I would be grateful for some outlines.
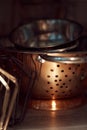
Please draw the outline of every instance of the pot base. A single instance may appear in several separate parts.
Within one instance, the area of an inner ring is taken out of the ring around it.
[[[31,99],[29,103],[29,108],[31,108],[43,110],[62,110],[69,109],[73,108],[78,107],[87,103],[87,97],[83,96],[79,96],[81,97],[77,97],[69,99],[63,99],[59,100],[61,99],[55,100],[41,100]]]

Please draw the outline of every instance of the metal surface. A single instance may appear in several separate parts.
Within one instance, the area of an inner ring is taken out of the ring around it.
[[[0,57],[1,63],[0,61],[0,66],[16,77],[17,80],[19,85],[19,91],[17,97],[16,104],[15,102],[14,110],[13,110],[9,124],[9,126],[13,126],[20,123],[24,120],[26,113],[27,109],[27,105],[28,101],[30,98],[32,93],[31,92],[33,88],[34,83],[33,81],[35,80],[36,74],[33,70],[33,73],[30,68],[30,71],[25,63],[24,65],[21,60],[19,60],[18,56],[17,58],[15,54],[14,57],[12,53],[11,54],[7,53],[7,56],[5,52],[5,54],[1,54]],[[28,92],[25,93],[25,90]],[[33,64],[33,59],[32,62]],[[24,87],[25,89],[24,91]]]
[[[23,122],[20,124],[13,127],[15,128],[10,128],[7,130],[20,130],[18,129],[23,130],[87,130],[87,103],[86,105],[73,109],[66,110],[54,111],[45,111],[39,110],[29,109],[27,112],[26,118],[25,118],[24,122]]]
[[[64,52],[60,53],[55,53],[53,52],[48,54],[48,53],[41,52],[23,51],[21,49],[17,49],[12,52],[22,53],[23,55],[23,64],[20,64],[21,67],[19,68],[22,70],[23,65],[26,66],[26,72],[30,74],[31,72],[31,76],[30,83],[33,79],[33,86],[31,86],[31,92],[27,91],[25,88],[26,79],[22,76],[23,77],[24,87],[22,91],[24,92],[26,91],[26,95],[30,94],[29,95],[29,102],[33,108],[40,109],[51,109],[52,101],[53,100],[57,101],[56,102],[56,110],[61,109],[70,108],[75,107],[81,104],[83,104],[83,98],[87,89],[87,82],[86,84],[87,77],[87,73],[86,68],[87,64],[85,60],[84,60],[87,56],[87,37],[85,38],[84,38],[79,42],[78,47],[74,50]],[[54,59],[54,56],[61,57],[64,59],[67,57],[74,58],[71,63],[71,60],[67,62],[68,61],[62,61],[63,63],[49,61],[43,60],[40,56],[41,54],[45,54],[53,57]],[[35,74],[35,78],[32,77],[32,73],[34,72]],[[14,61],[18,64],[20,63],[14,59]],[[78,58],[82,58],[80,60],[78,63]],[[30,89],[30,85],[29,84],[28,90]],[[13,51],[11,49],[9,50],[8,48],[8,51]],[[27,101],[28,103],[28,98]],[[63,102],[64,100],[64,104]]]
[[[52,101],[56,101],[55,102],[54,106],[56,106],[55,110],[62,109],[72,108],[77,106],[81,105],[83,101],[83,97],[84,97],[87,91],[87,83],[85,82],[87,80],[87,71],[86,69],[87,63],[69,63],[59,63],[48,61],[42,61],[42,64],[40,60],[39,64],[37,59],[36,61],[37,57],[38,59],[38,54],[36,57],[36,55],[33,57],[36,64],[37,77],[36,78],[32,93],[31,101],[31,105],[30,106],[34,107],[32,108],[41,109],[48,109],[48,110],[52,109]],[[63,100],[65,102],[66,99],[66,103],[63,104]],[[74,53],[72,56],[76,56]],[[85,56],[86,55],[82,56],[85,57]],[[86,83],[85,85],[84,82]],[[63,53],[62,55],[64,55]],[[69,54],[68,56],[70,56]]]
[[[2,130],[6,130],[11,116],[15,101],[16,101],[16,97],[18,92],[18,84],[16,78],[14,77],[10,74],[1,68],[0,69],[0,86],[1,88],[0,89],[3,94],[3,86],[6,90],[5,91],[4,98],[0,97],[3,99],[3,103],[1,104],[0,105],[2,105],[1,108],[2,108],[1,112],[0,121],[0,129]],[[13,88],[13,92],[12,94],[12,90]]]
[[[74,56],[68,56],[70,57],[65,56],[66,54],[64,56],[60,56],[57,54],[50,54],[46,55],[40,55],[40,56],[42,59],[43,61],[43,59],[49,61],[60,63],[65,63],[74,64],[83,63],[87,63],[87,56],[82,57]]]
[[[79,97],[64,99],[62,99],[58,100],[60,99],[54,100],[45,100],[37,99],[39,100],[32,99],[30,103],[29,101],[29,108],[33,108],[39,110],[45,110],[56,111],[59,110],[57,111],[61,110],[65,110],[69,109],[67,110],[72,109],[78,107],[78,106],[81,107],[81,106],[86,104],[87,103],[86,99],[87,97],[85,96],[79,96]]]
[[[70,57],[75,58],[76,64],[72,62],[73,63],[60,63],[49,61],[45,61],[45,63],[42,59],[40,60],[42,61],[38,62],[39,59],[37,58],[41,55],[37,52],[37,53],[33,51],[33,54],[32,51],[24,51],[23,56],[23,64],[26,65],[27,72],[29,72],[28,69],[32,71],[30,72],[35,72],[35,76],[34,80],[31,74],[31,77],[33,80],[33,84],[30,94],[29,101],[30,102],[32,107],[37,109],[41,108],[46,109],[50,109],[47,104],[49,104],[54,100],[56,100],[56,106],[57,106],[56,110],[58,110],[60,108],[62,109],[75,107],[83,103],[83,98],[86,92],[87,88],[87,82],[84,86],[84,83],[87,79],[87,73],[86,69],[87,63],[83,60],[85,62],[81,62],[77,63],[76,58],[82,57],[84,60],[87,55],[87,48],[84,49],[85,46],[87,42],[87,37],[85,43],[81,41],[78,47],[75,51],[71,51],[62,53],[56,53],[56,56],[63,57]],[[27,94],[28,94],[27,90],[26,90],[25,89],[25,84],[24,84],[23,93],[24,92],[26,91],[26,93]],[[65,102],[62,107],[62,105],[63,100],[66,100],[66,104]],[[61,103],[61,105],[59,107],[58,105],[60,101]],[[55,55],[54,52],[49,55]],[[23,76],[23,81],[25,80],[26,83],[26,80]],[[70,98],[70,102],[67,103],[67,102]],[[19,53],[22,51],[16,51]],[[33,64],[32,66],[32,62],[33,60]],[[83,49],[82,47],[83,44]],[[22,70],[22,65],[21,68]],[[79,99],[80,97],[80,101]],[[48,102],[50,103],[47,103]]]
[[[71,49],[77,46],[75,46],[76,41],[80,36],[82,32],[82,27],[79,23],[72,21],[64,19],[47,19],[45,20],[40,20],[32,22],[33,23],[26,24],[15,29],[11,32],[10,38],[11,42],[15,44],[17,48],[26,50],[48,51],[54,51],[54,49],[57,49],[57,51],[62,51],[62,49],[65,50]]]
[[[59,63],[46,61],[43,63],[37,63],[39,61],[36,61],[37,66],[37,76],[33,92],[33,97],[37,99],[60,99],[69,98],[77,96],[82,93],[83,93],[85,88],[84,87],[82,84],[85,79],[87,76],[86,66],[87,64],[85,63],[74,64],[72,63],[73,64]],[[36,58],[34,59],[36,60]]]

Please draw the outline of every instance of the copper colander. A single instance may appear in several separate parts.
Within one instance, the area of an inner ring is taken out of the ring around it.
[[[63,109],[67,107],[67,108],[71,108],[78,105],[82,104],[84,95],[86,89],[85,85],[83,85],[84,80],[86,80],[86,63],[86,53],[71,53],[73,52],[68,53],[67,51],[74,49],[78,46],[79,39],[83,30],[81,25],[76,22],[70,20],[58,19],[46,19],[44,20],[38,20],[28,24],[21,26],[18,28],[14,29],[11,33],[10,38],[9,36],[10,40],[14,45],[16,50],[24,53],[23,61],[25,66],[27,66],[28,72],[34,72],[35,79],[31,74],[33,81],[33,85],[30,96],[31,100],[29,100],[29,103],[31,107],[38,109],[52,109],[52,108],[54,104],[56,111],[58,109]],[[24,82],[23,87],[24,85],[23,94],[25,89],[26,93],[27,92],[25,87],[26,81],[25,77],[23,77]]]
[[[82,100],[85,94],[87,88],[85,82],[87,78],[87,72],[86,68],[87,64],[87,58],[86,54],[82,53],[52,53],[50,54],[38,55],[34,55],[33,58],[35,60],[36,66],[37,75],[33,89],[32,94],[32,99],[31,103],[34,108],[39,109],[52,109],[52,101],[54,101],[58,104],[56,104],[56,109],[63,109],[67,107],[67,108],[71,108],[79,105],[82,104],[83,100]]]

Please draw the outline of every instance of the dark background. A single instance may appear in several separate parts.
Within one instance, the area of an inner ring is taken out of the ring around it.
[[[4,1],[0,1],[0,35],[4,35],[9,34],[10,31],[14,28],[20,24],[22,24],[28,22],[32,20],[44,18],[65,18],[72,19],[80,23],[84,26],[85,29],[84,30],[86,33],[87,17],[86,19],[87,13],[86,15],[87,9],[87,0],[2,0]]]

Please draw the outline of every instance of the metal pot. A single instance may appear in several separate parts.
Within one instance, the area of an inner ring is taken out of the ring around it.
[[[64,109],[69,107],[70,108],[80,105],[83,101],[82,102],[82,98],[87,90],[87,84],[85,85],[84,86],[84,81],[86,81],[87,77],[87,72],[86,68],[87,64],[87,54],[75,53],[58,53],[54,54],[54,53],[49,56],[47,55],[34,55],[33,57],[36,64],[36,69],[37,75],[34,86],[32,92],[31,103],[34,108],[39,109],[52,109],[51,103],[55,100],[56,102],[56,109]],[[50,60],[51,56],[53,58]],[[56,58],[55,60],[55,56],[56,54]],[[80,98],[81,100],[78,99]],[[60,104],[62,105],[57,105]],[[67,103],[68,101],[68,105]]]
[[[11,32],[10,37],[9,37],[11,41],[16,47],[17,48],[27,51],[36,51],[40,52],[45,51],[43,52],[51,51],[55,51],[56,48],[57,52],[59,51],[63,51],[71,49],[76,47],[77,45],[77,39],[80,37],[83,30],[83,27],[78,23],[77,22],[65,19],[45,19],[41,20],[37,20],[27,24],[23,25],[19,27],[18,27]]]
[[[75,44],[77,44],[77,39],[79,38],[82,31],[82,27],[78,24],[75,22],[70,21],[66,20],[41,20],[35,22],[31,24],[25,25],[14,30],[11,34],[10,40],[13,42],[18,52],[20,50],[24,50],[23,53],[25,53],[23,59],[24,64],[26,64],[28,71],[33,72],[35,77],[33,81],[33,87],[32,87],[30,96],[31,100],[29,100],[29,103],[31,107],[38,109],[52,109],[52,101],[56,101],[56,109],[60,109],[69,108],[80,105],[82,101],[86,88],[85,86],[84,88],[83,82],[86,78],[86,69],[85,71],[86,65],[86,53],[81,52],[77,54],[76,52],[69,52],[68,54],[67,50],[69,50],[74,47],[76,47]],[[62,53],[59,53],[62,48]],[[69,101],[70,99],[70,102],[66,103],[65,102]],[[63,101],[65,101],[63,105],[62,105]],[[23,84],[24,88],[25,90],[25,84],[24,86]],[[34,52],[37,51],[37,53]],[[40,55],[43,54],[45,55]],[[26,83],[26,78],[25,81]]]
[[[33,97],[37,98],[38,99],[58,99],[71,98],[80,95],[84,90],[82,85],[81,85],[84,79],[85,79],[87,75],[86,68],[85,70],[87,63],[87,55],[85,58],[85,55],[78,54],[78,60],[77,58],[77,54],[57,54],[55,55],[59,58],[57,62],[47,61],[46,57],[42,56],[43,57],[45,58],[45,62],[42,58],[43,62],[41,63],[39,63],[37,64],[41,67],[38,69],[37,70],[37,76],[33,92]],[[66,59],[67,56],[70,60],[71,61],[67,60]],[[41,59],[39,60],[40,57],[37,59],[41,62]],[[65,56],[65,61],[64,59]],[[54,55],[53,53],[52,55]],[[79,59],[79,63],[78,61]]]

